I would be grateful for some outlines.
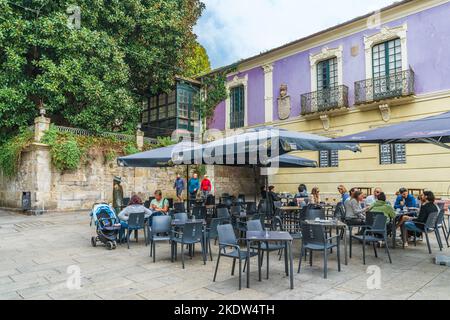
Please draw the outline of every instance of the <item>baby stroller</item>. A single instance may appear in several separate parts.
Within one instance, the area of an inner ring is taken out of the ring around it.
[[[97,247],[97,242],[100,242],[104,244],[108,250],[116,249],[117,245],[116,239],[120,229],[121,229],[121,225],[117,217],[113,208],[105,203],[100,203],[98,204],[94,204],[93,208],[90,214],[91,218],[91,227],[93,222],[94,222],[96,230],[97,236],[93,236],[91,239],[91,243],[93,247]]]

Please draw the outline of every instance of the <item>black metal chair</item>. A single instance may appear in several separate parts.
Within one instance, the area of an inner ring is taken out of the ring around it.
[[[207,213],[207,211],[206,206],[194,206],[192,209],[192,215],[197,219],[202,220],[206,219]]]
[[[264,252],[267,252],[267,259],[266,257],[267,263],[267,279],[269,279],[269,254],[270,252],[283,250],[285,247],[285,245],[277,243],[274,243],[264,242],[262,243],[261,243],[259,248],[257,245],[251,245],[251,249],[260,250],[261,250],[262,253],[260,261],[260,265],[262,266],[264,258]],[[247,231],[264,231],[263,227],[260,220],[251,220],[247,222]]]
[[[220,207],[222,208],[217,208],[217,218],[221,218],[226,219],[230,222],[230,217],[231,219],[230,213],[228,209],[224,207]]]
[[[438,239],[440,242],[441,250],[443,247],[442,239],[440,236],[440,230],[442,230],[443,234],[443,239],[447,240],[446,241],[447,247],[450,247],[448,237],[448,235],[445,224],[445,220],[444,209],[440,209],[437,219],[436,224],[436,228],[438,235],[439,233],[439,237]]]
[[[325,220],[326,215],[325,214],[325,209],[319,206],[311,205],[309,205],[305,211],[301,213],[301,220],[315,220],[318,218],[322,220]]]
[[[171,240],[171,224],[172,218],[169,216],[159,216],[153,217],[152,228],[148,227],[149,238],[150,244],[150,257],[153,257],[153,262],[157,261],[156,260],[156,242],[169,241]]]
[[[256,213],[257,211],[257,207],[255,202],[247,202],[246,205],[246,210],[245,210],[247,215],[251,215]]]
[[[213,261],[212,254],[211,245],[211,241],[213,238],[216,245],[217,241],[218,235],[217,227],[220,225],[224,224],[227,220],[220,218],[213,218],[210,223],[210,224],[206,229],[206,236],[207,246],[206,248],[209,253],[210,257],[210,260]]]
[[[231,224],[227,224],[225,225],[219,225],[217,228],[218,232],[219,244],[219,253],[214,274],[213,281],[215,283],[220,259],[223,255],[223,257],[232,258],[233,262],[231,275],[233,276],[235,270],[236,260],[239,260],[239,291],[242,287],[242,260],[245,260],[244,271],[247,263],[248,252],[241,249],[236,238],[233,228]],[[250,252],[250,258],[259,254],[254,252]],[[232,251],[226,251],[227,247],[233,249]]]
[[[179,212],[181,213],[176,213],[174,216],[174,220],[186,221],[188,220],[188,216],[187,213],[183,212]]]
[[[363,256],[363,264],[366,265],[366,251],[365,253],[367,243],[372,243],[376,259],[378,258],[377,245],[380,241],[384,241],[385,246],[385,250],[388,256],[390,262],[392,265],[392,260],[390,255],[387,238],[387,217],[382,213],[374,213],[372,218],[373,223],[367,228],[364,230],[362,235],[350,235],[350,247],[349,249],[351,258],[352,246],[352,239],[358,240],[362,242]]]
[[[184,246],[187,245],[190,247],[191,259],[195,249],[195,244],[200,242],[201,246],[204,264],[206,264],[206,257],[205,244],[203,232],[203,222],[187,222],[180,229],[182,230],[176,231],[172,230],[172,237],[171,235],[172,247],[171,251],[172,253],[172,258],[177,252],[177,243],[181,244],[182,266],[183,270],[185,267],[185,263]]]
[[[325,229],[323,225],[318,225],[302,224],[302,237],[303,237],[301,249],[301,253],[299,261],[298,274],[301,270],[301,265],[303,257],[306,256],[307,250],[311,251],[310,252],[310,266],[312,266],[313,260],[313,251],[323,251],[324,269],[324,278],[327,279],[328,265],[328,251],[336,247],[337,249],[337,253],[338,271],[341,272],[340,255],[340,236],[327,237],[326,234]],[[334,238],[337,242],[333,243]]]
[[[174,212],[177,213],[181,213],[186,212],[186,210],[184,202],[176,202],[173,204]]]
[[[131,233],[134,231],[135,235],[136,242],[138,242],[138,231],[143,229],[144,233],[145,242],[147,245],[147,240],[145,222],[145,212],[140,212],[142,213],[131,213],[127,222],[128,226],[126,228],[127,232],[126,236],[128,249],[131,247],[129,246]]]

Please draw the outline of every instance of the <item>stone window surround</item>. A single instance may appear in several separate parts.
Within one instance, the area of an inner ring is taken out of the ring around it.
[[[377,33],[370,36],[364,36],[365,54],[366,79],[371,79],[373,76],[372,70],[373,66],[372,55],[372,48],[376,45],[393,39],[400,38],[401,44],[402,67],[402,71],[405,71],[409,69],[408,61],[407,48],[407,23],[405,22],[404,24],[399,26],[390,28],[385,26],[381,28],[381,31]]]
[[[244,76],[239,78],[236,74],[231,81],[228,81],[226,85],[227,91],[226,107],[225,112],[226,113],[225,120],[225,129],[230,131],[230,117],[231,105],[230,92],[232,88],[243,85],[244,89],[244,127],[248,127],[248,73]]]
[[[333,58],[337,58],[337,62],[338,84],[339,86],[343,85],[343,47],[341,44],[339,47],[331,49],[327,47],[323,47],[319,53],[314,54],[310,54],[311,79],[311,91],[314,92],[318,90],[317,85],[317,66],[319,62]]]
[[[267,64],[262,66],[262,67],[264,74],[264,105],[265,119],[265,123],[271,123],[273,120],[274,93],[273,90],[273,72],[274,68],[273,64]]]

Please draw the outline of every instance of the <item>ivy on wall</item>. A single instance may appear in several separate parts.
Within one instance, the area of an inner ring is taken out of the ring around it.
[[[227,78],[227,74],[234,72],[237,68],[233,66],[226,69],[213,73],[201,77],[202,87],[202,91],[200,99],[197,99],[196,104],[200,111],[201,117],[207,121],[211,120],[214,115],[215,108],[222,102],[227,99],[228,95],[226,86]]]
[[[29,130],[25,129],[21,130],[19,134],[5,141],[0,147],[0,168],[2,172],[5,176],[10,177],[14,176],[17,172],[20,163],[21,155],[22,151],[26,148],[33,142],[34,136],[33,132]]]

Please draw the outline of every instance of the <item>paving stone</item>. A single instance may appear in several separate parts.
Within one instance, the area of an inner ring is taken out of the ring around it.
[[[265,280],[265,263],[262,270],[263,281],[259,282],[255,258],[251,263],[251,289],[246,288],[246,274],[242,275],[243,290],[238,290],[238,276],[230,276],[232,259],[222,259],[218,269],[217,282],[212,282],[217,256],[218,246],[213,246],[213,262],[208,260],[205,266],[197,249],[193,260],[186,256],[186,268],[182,269],[180,252],[174,264],[170,260],[170,247],[168,243],[158,244],[156,264],[149,256],[149,248],[142,242],[132,243],[129,251],[125,245],[111,252],[102,247],[91,248],[90,239],[94,230],[88,226],[89,220],[86,214],[56,213],[39,217],[30,217],[12,214],[5,215],[0,212],[0,231],[6,226],[12,230],[16,224],[25,226],[32,222],[40,227],[36,229],[24,228],[19,232],[3,234],[0,246],[0,299],[72,299],[85,300],[110,299],[114,300],[163,299],[249,299],[253,300],[276,299],[300,300],[317,299],[434,299],[449,299],[450,268],[434,265],[433,258],[437,252],[437,245],[433,239],[433,256],[427,253],[426,243],[419,243],[417,247],[391,249],[393,264],[389,264],[382,250],[378,259],[368,250],[367,265],[362,264],[361,245],[354,243],[353,259],[349,259],[349,266],[342,265],[342,272],[337,271],[335,255],[330,255],[328,279],[323,279],[322,258],[316,252],[313,266],[303,262],[301,273],[297,275],[299,243],[295,245],[294,280],[295,290],[289,290],[289,279],[284,272],[284,260],[280,261],[272,253],[270,263],[270,280]],[[81,272],[81,290],[68,290],[66,282],[69,276],[67,267],[77,265]],[[368,267],[379,266],[381,273],[381,290],[370,290],[367,286],[367,280],[371,275],[367,273]],[[443,255],[450,255],[450,249],[444,248]]]

